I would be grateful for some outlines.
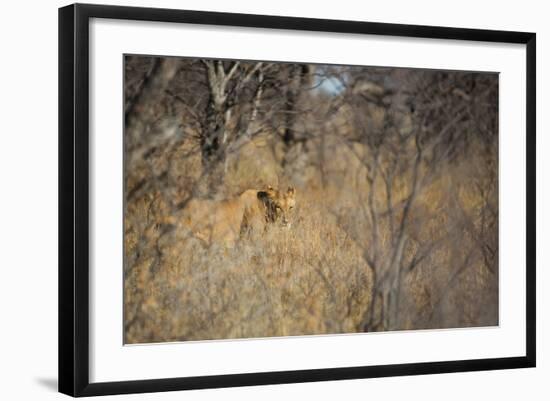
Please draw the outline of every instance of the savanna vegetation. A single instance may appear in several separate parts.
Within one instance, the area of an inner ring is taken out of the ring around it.
[[[390,68],[125,56],[125,107],[124,330],[126,343],[134,343],[486,326],[498,325],[498,74]],[[295,193],[296,204],[288,217],[290,226],[269,222],[258,236],[240,235],[234,244],[203,240],[185,224],[193,203],[217,205],[250,189],[265,191],[270,186],[285,192],[290,185]]]

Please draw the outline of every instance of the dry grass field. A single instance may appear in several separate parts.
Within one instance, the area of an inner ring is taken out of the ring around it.
[[[175,67],[138,57],[126,59],[127,97],[136,104],[127,106],[126,129],[124,307],[125,343],[137,343],[347,333],[355,332],[484,326],[498,325],[498,162],[497,107],[493,96],[499,85],[492,75],[459,74],[434,77],[418,72],[440,96],[421,88],[414,71],[385,70],[345,72],[347,88],[336,94],[308,88],[312,81],[296,84],[297,89],[284,88],[281,82],[294,82],[283,67],[274,70],[240,63],[228,83],[234,93],[248,76],[250,89],[224,112],[224,134],[230,133],[221,159],[205,158],[205,138],[211,113],[220,115],[219,107],[212,112],[205,93],[203,103],[185,91],[185,83],[213,79],[206,62],[184,60]],[[234,197],[249,188],[263,190],[270,186],[283,189],[296,187],[296,206],[289,215],[290,227],[269,223],[259,236],[242,236],[232,245],[200,240],[184,223],[190,199],[208,199],[211,204]],[[407,87],[419,99],[414,110],[401,111],[403,93],[392,88],[387,76]],[[351,78],[360,83],[375,82],[384,92],[361,96]],[[286,101],[279,106],[275,90],[284,92]],[[233,67],[227,61],[222,67],[228,76]],[[252,124],[254,135],[239,135]],[[290,125],[295,138],[286,141]],[[248,115],[248,127],[238,125]],[[275,84],[264,84],[268,76]]]

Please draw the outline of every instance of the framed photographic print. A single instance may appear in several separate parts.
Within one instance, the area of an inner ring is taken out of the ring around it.
[[[59,391],[74,396],[84,396],[530,367],[535,366],[535,33],[531,33],[223,13],[77,4],[59,9]]]

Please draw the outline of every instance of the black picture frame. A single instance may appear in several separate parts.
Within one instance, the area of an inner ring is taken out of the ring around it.
[[[536,108],[536,34],[531,33],[348,21],[164,9],[79,4],[59,8],[59,356],[59,391],[72,396],[87,396],[242,386],[380,377],[534,367],[536,363],[536,290],[535,286],[536,274],[535,245],[536,241],[536,184],[535,180]],[[89,378],[89,188],[89,82],[89,22],[91,18],[150,21],[329,32],[524,44],[526,48],[526,139],[526,200],[527,204],[526,219],[526,355],[514,357],[389,365],[254,373],[113,382],[90,383]]]

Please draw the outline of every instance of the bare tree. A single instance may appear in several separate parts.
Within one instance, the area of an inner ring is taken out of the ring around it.
[[[492,143],[496,133],[495,122],[486,116],[497,115],[487,108],[495,104],[487,99],[495,96],[496,87],[493,81],[485,82],[477,76],[470,74],[423,73],[416,72],[410,76],[406,71],[393,71],[393,78],[400,88],[396,91],[386,83],[386,90],[378,83],[376,71],[354,73],[349,71],[347,91],[333,101],[347,104],[354,119],[353,129],[344,142],[364,167],[365,179],[364,191],[358,195],[367,226],[358,232],[353,225],[343,225],[364,250],[364,257],[373,271],[373,283],[370,305],[361,324],[361,330],[394,330],[403,327],[402,317],[404,308],[402,302],[404,277],[412,272],[439,249],[459,239],[466,227],[475,232],[486,264],[495,262],[496,247],[494,226],[496,217],[494,202],[488,201],[495,198],[494,173],[485,176],[493,181],[487,185],[477,185],[485,201],[475,215],[468,215],[462,211],[449,221],[446,232],[437,237],[422,238],[417,235],[419,225],[427,223],[431,216],[424,215],[420,221],[414,216],[417,201],[426,187],[436,179],[442,168],[459,154],[468,151],[469,135],[477,135],[486,138],[486,143]],[[430,290],[435,293],[448,291],[460,274],[472,264],[472,258],[477,254],[473,249],[463,254],[456,253],[447,281],[440,290],[435,284]],[[471,125],[473,121],[486,123],[485,132]],[[377,110],[382,116],[375,125]],[[362,152],[358,151],[355,143],[363,145]],[[492,237],[481,239],[486,233],[491,233]],[[388,78],[388,71],[383,71],[384,80]],[[472,118],[471,113],[478,113],[477,118]],[[437,300],[432,307],[438,307]]]
[[[239,136],[251,137],[250,125],[258,119],[258,111],[261,106],[264,81],[264,70],[270,66],[261,62],[241,65],[240,61],[226,62],[219,60],[203,60],[209,89],[205,120],[200,137],[203,163],[203,167],[214,171],[216,183],[222,182],[226,167],[225,162],[228,147],[233,142],[237,140]],[[244,114],[243,103],[251,103],[252,105],[248,111],[248,123],[244,129],[231,121],[239,119],[234,114],[235,109]],[[220,171],[219,166],[224,166],[224,170]]]

